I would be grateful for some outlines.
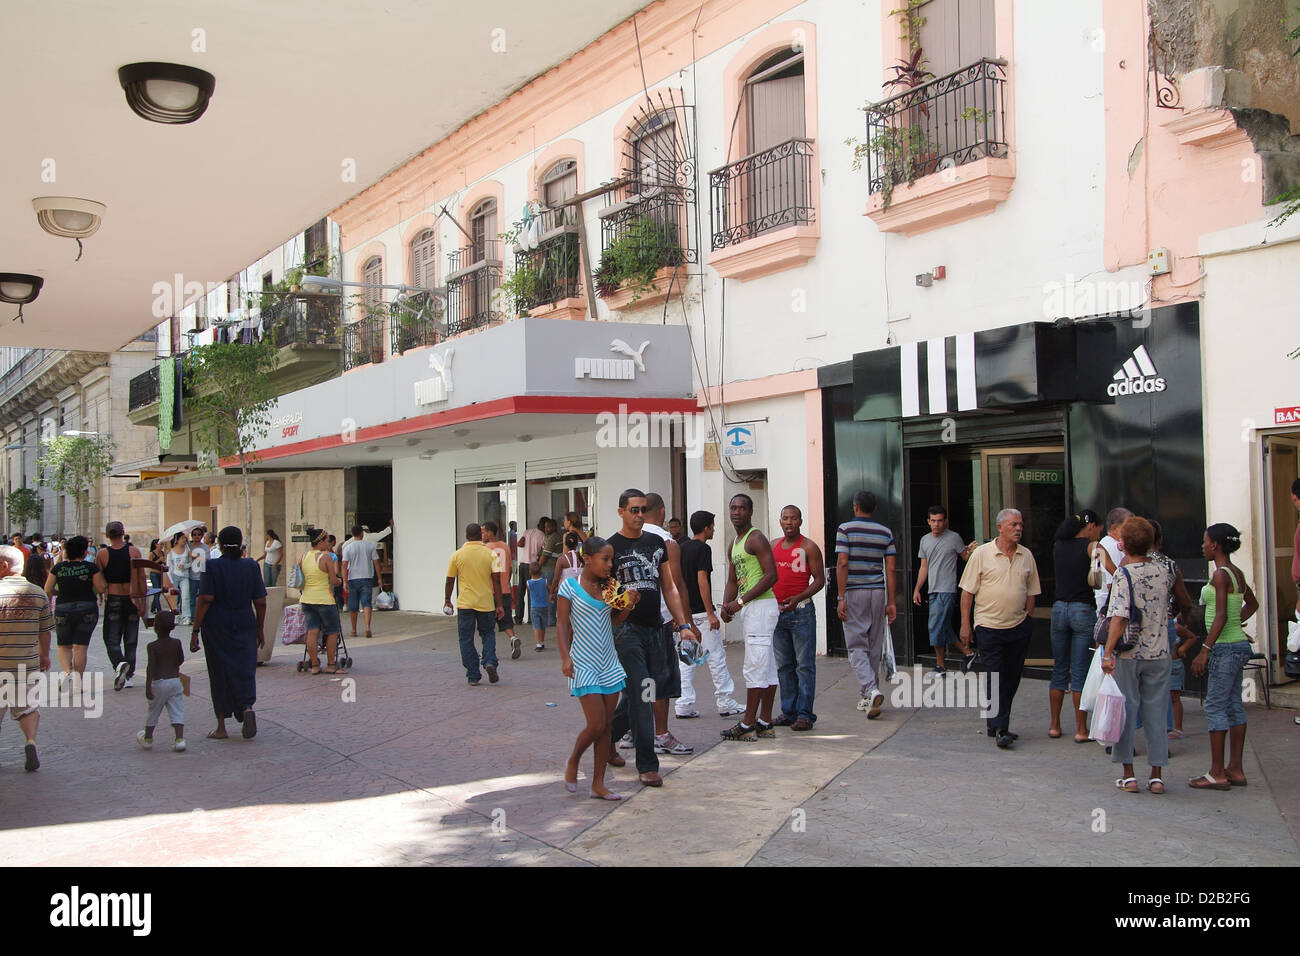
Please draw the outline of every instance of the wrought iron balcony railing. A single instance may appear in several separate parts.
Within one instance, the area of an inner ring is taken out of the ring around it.
[[[261,307],[262,335],[271,339],[277,347],[294,346],[324,346],[339,345],[341,341],[342,297],[335,295],[305,295],[301,296],[265,296]]]
[[[133,411],[158,402],[160,391],[159,369],[156,363],[151,368],[131,379],[129,383],[128,411]]]
[[[450,275],[480,263],[494,263],[499,266],[501,262],[501,243],[499,239],[485,239],[452,251],[448,255],[448,270]]]
[[[403,303],[391,303],[389,317],[390,355],[397,355],[409,350],[437,344],[441,339],[443,317],[439,300],[427,293],[417,293],[407,298]]]
[[[452,335],[502,320],[504,316],[497,307],[496,298],[503,276],[501,265],[489,261],[481,268],[447,279],[448,304],[446,327],[446,335]]]
[[[984,58],[963,69],[929,81],[866,108],[869,192],[891,194],[894,185],[987,157],[1006,157],[1009,148],[1005,99],[1005,61]]]
[[[813,177],[816,171],[814,141],[806,138],[794,138],[710,172],[711,206],[711,247],[716,250],[741,242],[775,229],[813,223],[816,213],[813,203]]]
[[[386,318],[382,313],[373,313],[357,321],[343,327],[343,339],[344,369],[351,369],[367,364],[377,364],[383,362],[385,357],[384,346]]]
[[[518,291],[514,305],[518,311],[526,311],[568,298],[576,298],[582,295],[581,267],[578,235],[572,228],[555,234],[544,240],[533,250],[515,250],[515,274],[524,278],[516,284]]]

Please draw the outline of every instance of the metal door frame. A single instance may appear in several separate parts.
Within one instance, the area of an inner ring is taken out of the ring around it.
[[[1264,595],[1261,606],[1272,639],[1265,652],[1268,681],[1272,685],[1289,682],[1281,665],[1286,653],[1284,632],[1277,631],[1279,610],[1276,599],[1280,583],[1276,578],[1275,551],[1288,549],[1278,548],[1274,533],[1275,513],[1273,507],[1273,457],[1271,450],[1274,442],[1295,446],[1298,471],[1300,471],[1300,432],[1262,434],[1261,451],[1264,467],[1260,470],[1262,485],[1261,494],[1264,537],[1263,559],[1264,585],[1261,589]]]

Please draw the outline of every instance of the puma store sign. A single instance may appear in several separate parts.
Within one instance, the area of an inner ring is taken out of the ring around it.
[[[428,405],[446,402],[454,388],[452,376],[452,364],[455,352],[455,348],[449,348],[440,356],[432,353],[429,357],[429,366],[437,374],[427,379],[414,382],[414,399],[417,405]]]
[[[1139,345],[1119,370],[1114,373],[1113,380],[1107,387],[1107,393],[1112,397],[1162,392],[1167,388],[1166,379],[1160,376],[1144,345]]]
[[[1300,425],[1300,405],[1287,407],[1279,407],[1274,409],[1275,425]]]
[[[575,379],[628,380],[635,379],[637,371],[645,372],[644,353],[649,345],[649,341],[642,342],[639,348],[634,349],[622,339],[615,339],[611,342],[610,351],[628,358],[595,358],[575,357]]]

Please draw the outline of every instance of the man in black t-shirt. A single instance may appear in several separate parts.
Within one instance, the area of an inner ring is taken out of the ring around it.
[[[654,745],[654,717],[652,703],[655,699],[655,685],[666,683],[672,672],[663,673],[665,667],[676,667],[675,659],[664,661],[665,655],[659,652],[660,610],[660,591],[678,632],[689,632],[698,641],[699,633],[692,624],[673,581],[665,541],[656,535],[642,533],[647,496],[638,489],[628,489],[619,496],[619,513],[623,523],[621,530],[607,539],[614,551],[612,574],[625,588],[640,591],[640,599],[625,622],[615,629],[615,647],[627,677],[627,685],[616,708],[611,726],[611,740],[616,741],[630,730],[634,744],[639,781],[646,786],[663,786]],[[621,767],[623,758],[614,758],[610,764]]]
[[[693,622],[702,634],[701,651],[706,653],[715,691],[715,701],[721,718],[743,713],[744,709],[734,698],[734,683],[727,667],[720,623],[713,603],[711,586],[712,552],[707,542],[714,537],[715,515],[706,511],[697,511],[689,517],[692,536],[681,545],[681,567]],[[701,716],[694,708],[695,694],[693,682],[697,667],[679,660],[682,691],[675,708],[678,719],[687,719]]]

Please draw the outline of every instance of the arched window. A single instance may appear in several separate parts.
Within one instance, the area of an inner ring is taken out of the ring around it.
[[[363,270],[363,282],[368,286],[377,286],[383,284],[383,265],[381,256],[372,256],[365,264]],[[366,288],[364,296],[365,307],[368,313],[383,301],[382,289],[376,288]]]
[[[550,210],[556,210],[551,216],[551,223],[556,225],[566,222],[576,221],[572,207],[559,212],[562,203],[576,195],[578,191],[578,177],[576,160],[564,159],[552,165],[543,175],[539,183],[539,192],[542,203]]]
[[[412,285],[421,288],[431,288],[436,280],[434,255],[435,249],[435,230],[429,229],[420,233],[411,243]]]
[[[762,62],[746,80],[744,100],[747,131],[747,155],[760,152],[792,139],[805,137],[804,54],[786,48]]]
[[[470,232],[472,239],[472,262],[479,262],[486,258],[500,258],[495,253],[495,245],[499,231],[497,217],[497,201],[493,198],[488,198],[479,203],[470,214]]]
[[[648,118],[638,126],[629,139],[632,167],[628,172],[634,182],[632,191],[640,193],[659,185],[670,186],[675,184],[678,166],[682,161],[683,150],[679,149],[677,138],[678,133],[673,112],[661,111]]]

